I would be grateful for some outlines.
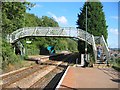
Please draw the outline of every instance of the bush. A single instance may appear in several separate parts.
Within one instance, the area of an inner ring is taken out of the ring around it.
[[[119,68],[120,66],[120,58],[117,58],[115,61],[116,64]]]
[[[112,65],[112,69],[113,67],[115,70],[120,71],[120,58],[116,58],[115,60],[115,58],[111,58],[110,63]]]
[[[15,55],[14,51],[11,45],[8,43],[3,39],[2,42],[3,40],[2,45],[2,68],[4,69],[10,64],[14,64],[18,62],[20,58],[20,56]]]

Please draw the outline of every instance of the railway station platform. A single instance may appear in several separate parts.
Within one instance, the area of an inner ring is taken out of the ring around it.
[[[120,78],[118,78],[118,72],[111,68],[94,68],[96,67],[91,68],[85,67],[87,68],[77,67],[69,66],[64,74],[56,88],[56,90],[63,90],[61,89],[70,90],[76,90],[82,88],[94,88],[92,89],[99,88],[97,89],[102,88],[106,88],[106,89],[108,88],[110,90],[120,90],[118,89],[120,82]]]

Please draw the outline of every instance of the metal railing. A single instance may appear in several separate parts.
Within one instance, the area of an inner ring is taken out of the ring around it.
[[[60,27],[24,27],[26,28],[22,28],[15,31],[11,34],[7,36],[9,42],[11,43],[15,43],[15,41],[20,39],[21,38],[28,36],[51,36],[55,37],[53,36],[66,37],[75,37],[81,39],[85,41],[85,33],[87,38],[86,37],[86,41],[90,44],[92,44],[92,38],[91,37],[92,35],[88,33],[86,34],[84,30],[73,28],[75,27],[62,27],[64,28]]]
[[[105,56],[106,54],[106,59],[109,60],[109,55],[110,57],[109,53],[109,49],[107,43],[106,43],[104,38],[102,34],[100,42],[102,45],[104,50]]]

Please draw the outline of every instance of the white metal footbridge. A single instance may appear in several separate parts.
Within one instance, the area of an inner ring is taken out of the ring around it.
[[[102,45],[104,53],[106,56],[108,60],[109,56],[109,50],[107,45],[105,41],[103,36],[95,36],[83,30],[71,27],[24,27],[26,28],[22,28],[15,31],[7,36],[7,40],[11,43],[17,43],[15,42],[19,41],[19,39],[31,36],[31,37],[35,36],[44,37],[66,37],[77,38],[81,40],[85,41],[89,44],[92,45],[95,57],[95,60],[97,60],[97,51],[96,44],[98,44]]]

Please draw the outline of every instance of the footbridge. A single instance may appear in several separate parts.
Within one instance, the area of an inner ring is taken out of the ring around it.
[[[19,29],[8,35],[7,36],[8,43],[9,41],[11,44],[15,43],[21,39],[27,37],[32,37],[36,36],[43,37],[61,37],[76,38],[86,42],[91,45],[92,45],[94,53],[95,59],[96,61],[97,59],[97,50],[96,45],[98,44],[102,45],[103,51],[107,58],[108,60],[109,56],[109,50],[107,45],[105,41],[103,36],[95,36],[81,29],[79,29],[72,27],[27,27]]]

